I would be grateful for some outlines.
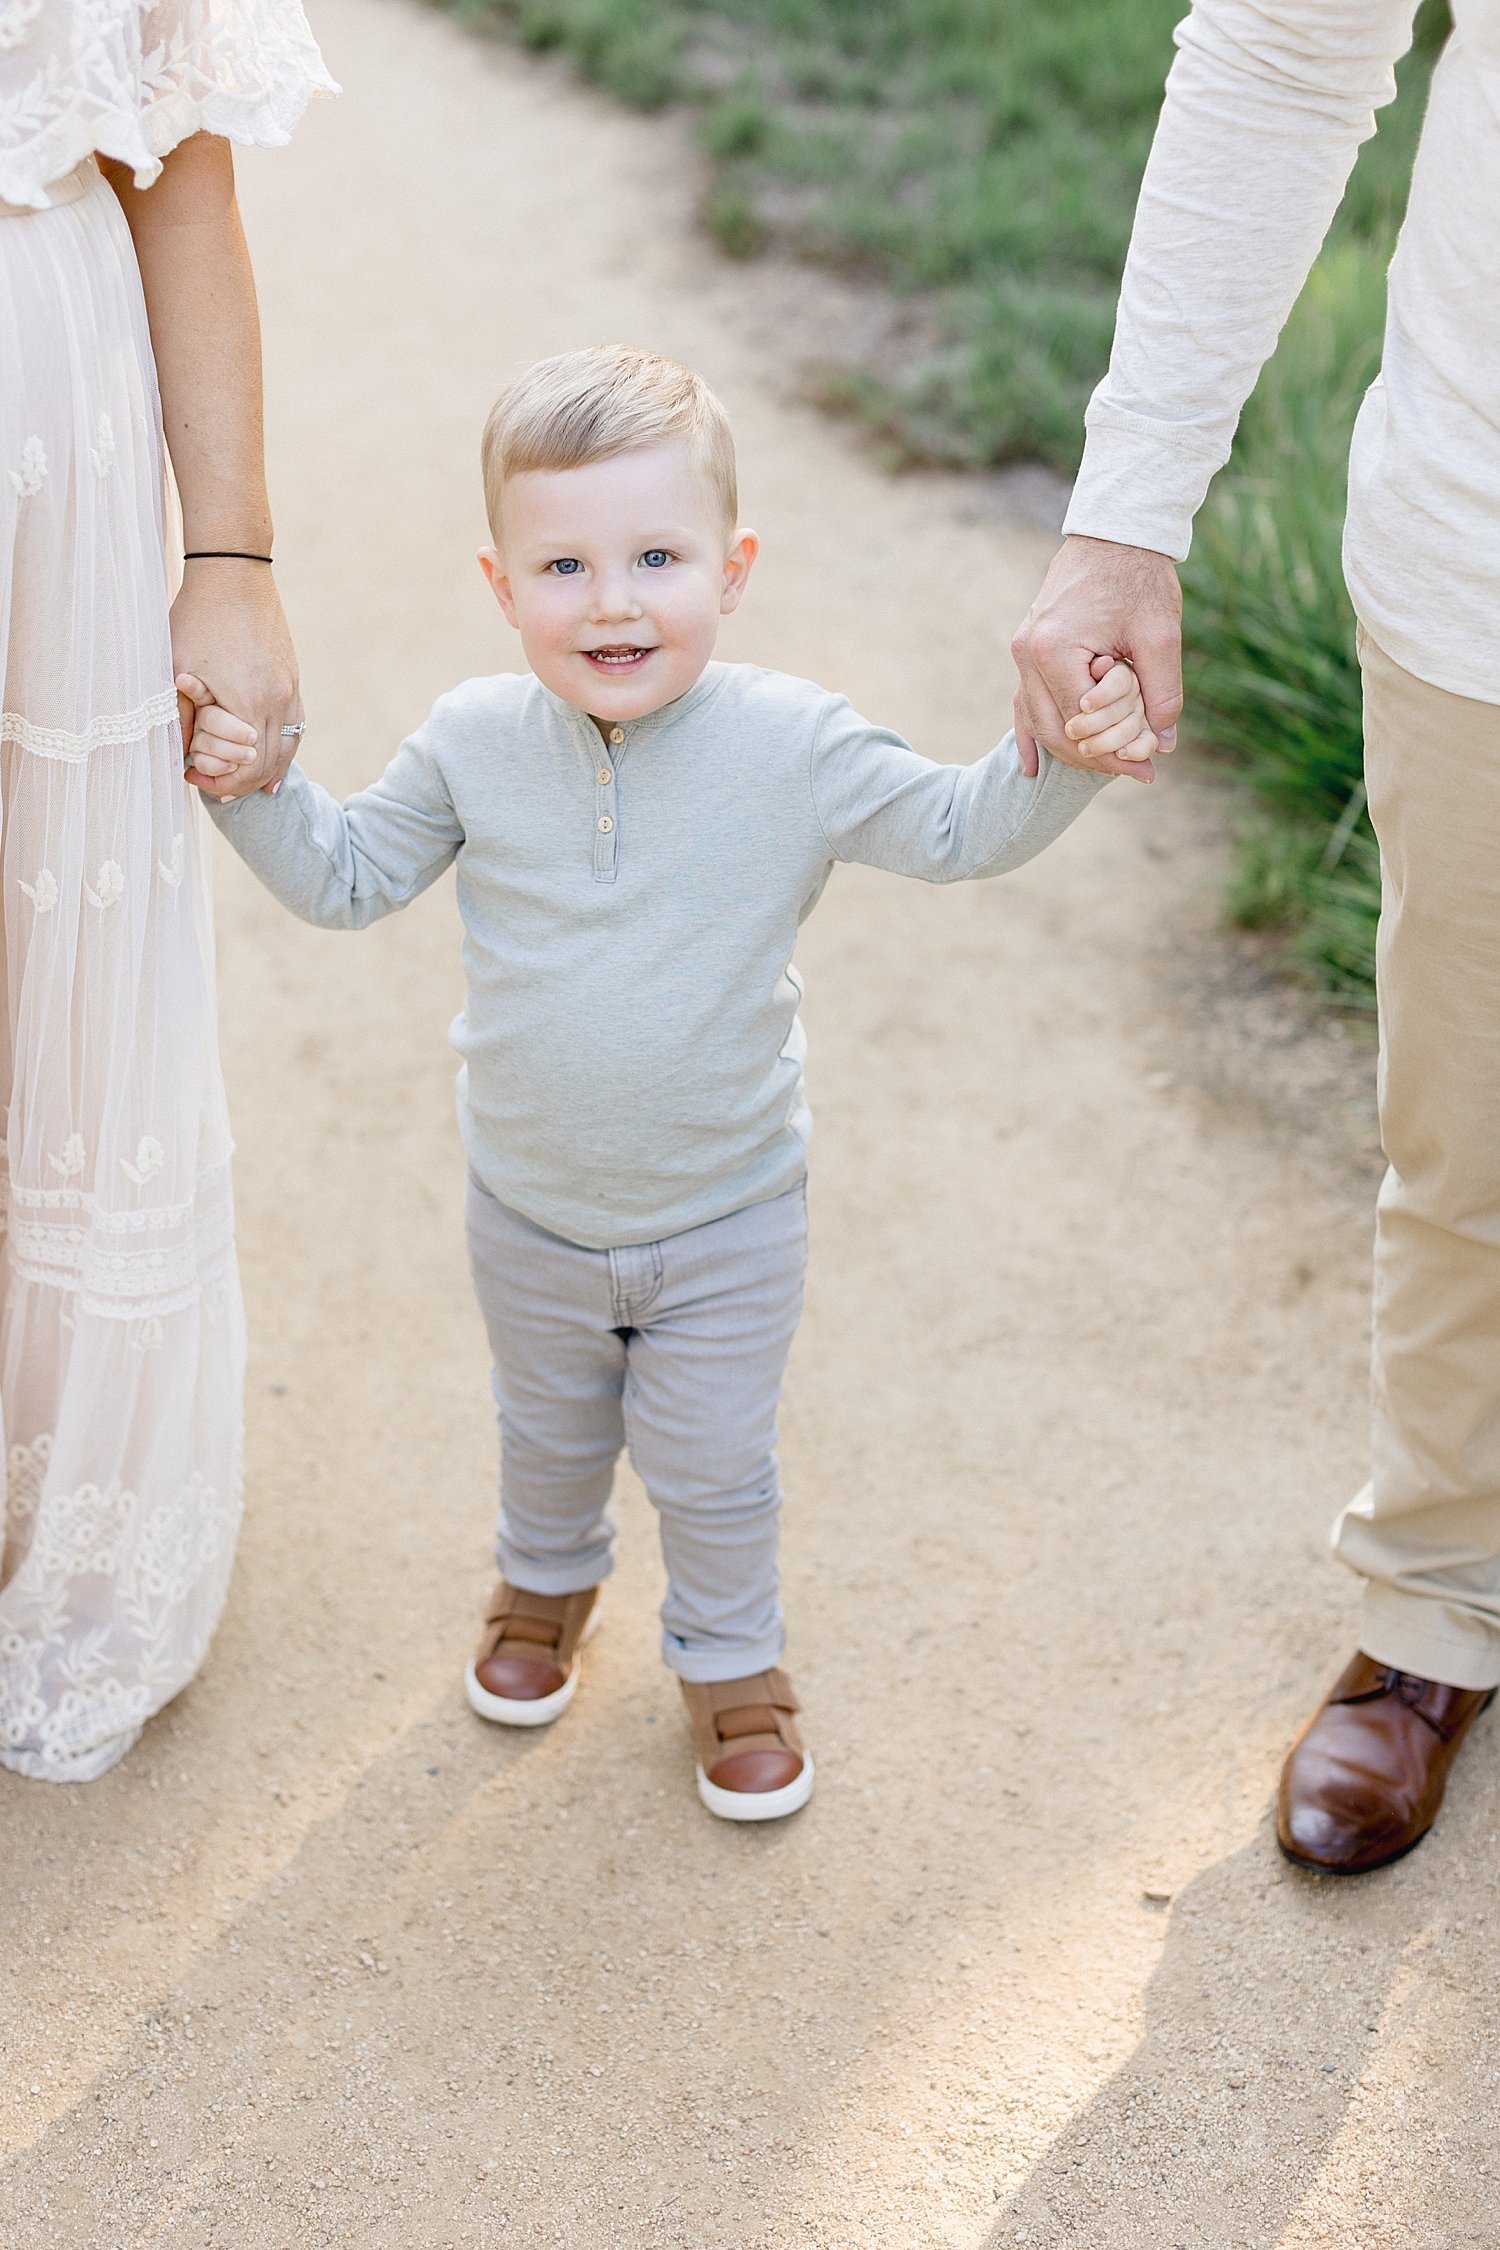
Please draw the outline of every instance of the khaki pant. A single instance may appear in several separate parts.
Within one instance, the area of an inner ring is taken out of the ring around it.
[[[1362,635],[1369,804],[1382,855],[1383,893],[1378,952],[1381,1132],[1389,1167],[1378,1201],[1375,1265],[1371,1483],[1345,1511],[1334,1531],[1335,1553],[1367,1580],[1359,1645],[1376,1660],[1469,1690],[1500,1686],[1500,705],[1461,698],[1417,680]]]

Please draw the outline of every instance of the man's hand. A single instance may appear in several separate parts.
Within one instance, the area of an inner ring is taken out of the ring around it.
[[[1070,735],[1068,722],[1075,719],[1096,682],[1093,666],[1099,658],[1126,660],[1139,678],[1148,729],[1163,754],[1175,748],[1176,724],[1181,712],[1181,596],[1174,563],[1162,552],[1070,535],[1054,559],[1040,593],[1011,644],[1020,679],[1015,701],[1015,728],[1024,772],[1038,771],[1038,744],[1063,762],[1097,773],[1128,775],[1144,783],[1155,779],[1150,755],[1137,744],[1125,751],[1101,752]]]

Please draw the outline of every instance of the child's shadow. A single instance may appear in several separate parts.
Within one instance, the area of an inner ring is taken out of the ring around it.
[[[1493,2205],[1485,2219],[1488,2106],[1477,2085],[1500,1952],[1464,1863],[1472,1849],[1482,1868],[1493,1808],[1481,1768],[1463,1775],[1471,1795],[1416,1858],[1357,1881],[1306,1876],[1278,1861],[1268,1823],[1254,1843],[1200,1875],[1173,1904],[1165,1951],[1146,1993],[1144,2033],[1129,2060],[1038,2160],[987,2240],[989,2250],[1227,2250],[1277,2244],[1302,2250],[1357,2243],[1372,2250],[1493,2242]]]

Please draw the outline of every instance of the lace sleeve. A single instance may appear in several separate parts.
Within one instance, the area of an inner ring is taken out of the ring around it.
[[[44,208],[47,188],[94,150],[131,166],[138,187],[152,184],[168,151],[200,129],[261,147],[283,145],[313,93],[335,91],[299,0],[0,0],[0,200]]]

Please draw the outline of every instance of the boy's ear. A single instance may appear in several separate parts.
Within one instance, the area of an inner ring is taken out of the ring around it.
[[[515,607],[510,581],[502,558],[494,546],[485,546],[478,551],[477,559],[482,572],[508,621],[514,628],[517,623]]]
[[[725,562],[720,606],[721,614],[728,615],[736,609],[743,595],[750,572],[760,549],[759,537],[753,530],[743,527],[737,530]]]

